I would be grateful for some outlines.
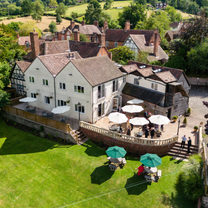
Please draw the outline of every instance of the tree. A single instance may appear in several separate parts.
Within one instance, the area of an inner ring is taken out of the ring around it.
[[[28,14],[29,16],[32,12],[32,4],[31,0],[23,0],[22,4],[21,5],[22,13],[24,14]]]
[[[78,13],[76,12],[71,12],[71,17],[74,19],[78,17]]]
[[[49,6],[53,7],[58,6],[58,4],[56,0],[51,0],[49,4]]]
[[[29,36],[31,31],[32,33],[35,28],[36,33],[37,31],[38,33],[39,38],[41,35],[41,30],[36,26],[35,25],[35,21],[33,20],[29,20],[31,21],[28,21],[20,26],[19,33],[20,36]]]
[[[62,19],[60,14],[58,13],[56,17],[56,21],[59,25],[62,21]]]
[[[64,5],[64,3],[60,3],[58,7],[57,7],[55,11],[58,16],[58,13],[61,17],[61,15],[65,15],[65,14],[67,10],[67,6]]]
[[[23,23],[21,22],[12,22],[8,24],[7,25],[7,26],[15,31],[18,31],[19,30],[21,25],[23,25]]]
[[[146,7],[147,1],[148,0],[134,0],[135,3],[145,5]]]
[[[132,50],[131,51],[129,47],[125,46],[119,46],[113,49],[110,49],[109,52],[112,52],[112,57],[113,61],[115,61],[117,63],[124,64],[124,65],[128,63],[129,60],[133,60],[135,59],[135,55],[133,51]]]
[[[31,15],[33,19],[37,21],[41,21],[42,20],[42,16],[44,12],[44,7],[43,3],[39,0],[35,0],[37,1],[33,2],[33,11],[32,15]]]
[[[80,41],[85,42],[90,42],[90,41],[85,34],[80,33]]]
[[[53,20],[49,25],[49,30],[51,33],[55,33],[57,30],[56,24]]]
[[[199,5],[195,2],[190,2],[190,4],[189,4],[187,9],[187,13],[196,14],[194,15],[198,14],[199,10]]]
[[[144,52],[145,51],[141,51],[139,52],[138,53],[138,54],[136,58],[136,61],[144,63],[148,63],[149,62],[147,58],[148,57],[148,53]]]
[[[177,12],[177,11],[174,7],[168,6],[165,11],[168,13],[170,20],[170,22],[180,22],[182,20],[182,16],[181,13]]]
[[[106,2],[103,7],[105,10],[110,9],[114,1],[115,0],[106,0]]]
[[[101,12],[101,10],[102,12],[101,7],[98,1],[96,0],[91,0],[88,5],[86,11],[85,16],[85,20],[87,24],[93,24],[94,21],[99,21]]]
[[[146,19],[146,15],[144,6],[140,4],[132,3],[131,2],[130,6],[124,8],[123,12],[121,13],[119,13],[119,17],[118,20],[120,25],[124,28],[126,20],[130,20],[131,26],[131,28],[135,28],[136,24],[140,21],[144,22]]]

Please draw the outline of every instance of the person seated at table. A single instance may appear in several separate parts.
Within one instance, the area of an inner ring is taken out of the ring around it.
[[[142,165],[138,167],[138,173],[137,174],[138,176],[143,173],[144,169],[145,169],[143,163]]]
[[[149,134],[149,131],[147,127],[145,129],[145,138],[148,138]]]
[[[154,137],[155,132],[154,128],[151,128],[150,132],[151,138],[152,140]]]
[[[153,126],[155,127],[155,131],[158,131],[159,130],[159,126],[160,125],[156,124]]]
[[[121,126],[120,125],[119,132],[120,133],[121,133],[122,135],[123,131]]]
[[[131,136],[129,135],[131,135],[131,130],[129,125],[128,127],[127,131],[127,135]]]

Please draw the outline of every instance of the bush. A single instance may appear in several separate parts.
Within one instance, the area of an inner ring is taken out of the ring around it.
[[[187,113],[191,113],[191,108],[188,108]]]
[[[194,129],[198,130],[198,126],[194,126]]]
[[[41,125],[40,127],[40,131],[43,132],[44,130],[44,126]]]
[[[183,123],[187,123],[187,118],[185,117],[183,121]]]
[[[172,120],[173,119],[177,119],[178,117],[177,116],[173,116]]]

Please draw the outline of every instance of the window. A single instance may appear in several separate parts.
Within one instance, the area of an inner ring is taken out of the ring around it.
[[[74,86],[74,92],[83,93],[84,93],[84,87],[79,86],[75,85]]]
[[[158,84],[156,83],[151,83],[151,88],[154,90],[158,90]]]
[[[36,98],[36,93],[31,93],[31,97],[34,98]]]
[[[64,35],[62,35],[62,40],[64,40]]]
[[[70,36],[68,34],[67,36],[67,40],[70,40]]]
[[[118,45],[118,43],[116,41],[114,44],[114,47],[117,47]]]
[[[79,108],[77,104],[75,104],[75,110],[76,112],[85,113],[85,109],[84,106],[79,106]]]
[[[50,104],[50,98],[46,96],[44,97],[45,101],[46,104]]]
[[[123,79],[123,83],[126,83],[126,76],[124,74]]]
[[[48,80],[47,79],[43,79],[43,85],[48,86]]]
[[[113,92],[118,91],[118,79],[114,79],[116,80],[113,80]]]
[[[57,41],[57,38],[55,38],[55,41]]]
[[[66,87],[65,83],[61,83],[60,81],[59,85],[60,89],[66,89]]]
[[[106,47],[109,47],[109,41],[106,41]]]
[[[105,111],[104,113],[105,109],[105,106],[103,102],[102,104],[99,104],[98,107],[98,117],[102,116],[103,114],[104,116]]]
[[[66,101],[60,100],[58,100],[58,106],[66,106]]]
[[[96,35],[95,40],[95,42],[98,42],[98,37]]]
[[[24,86],[22,85],[17,84],[17,90],[23,92],[24,90]]]
[[[29,76],[29,82],[34,83],[34,77]]]
[[[105,85],[103,84],[101,85],[99,85],[98,88],[98,99],[103,98],[105,95]]]
[[[138,78],[134,78],[134,83],[135,85],[139,85],[139,79]]]

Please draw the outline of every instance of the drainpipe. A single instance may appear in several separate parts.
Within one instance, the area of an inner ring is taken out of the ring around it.
[[[55,79],[56,75],[53,75],[54,79],[54,94],[55,106],[56,108],[56,90]]]

